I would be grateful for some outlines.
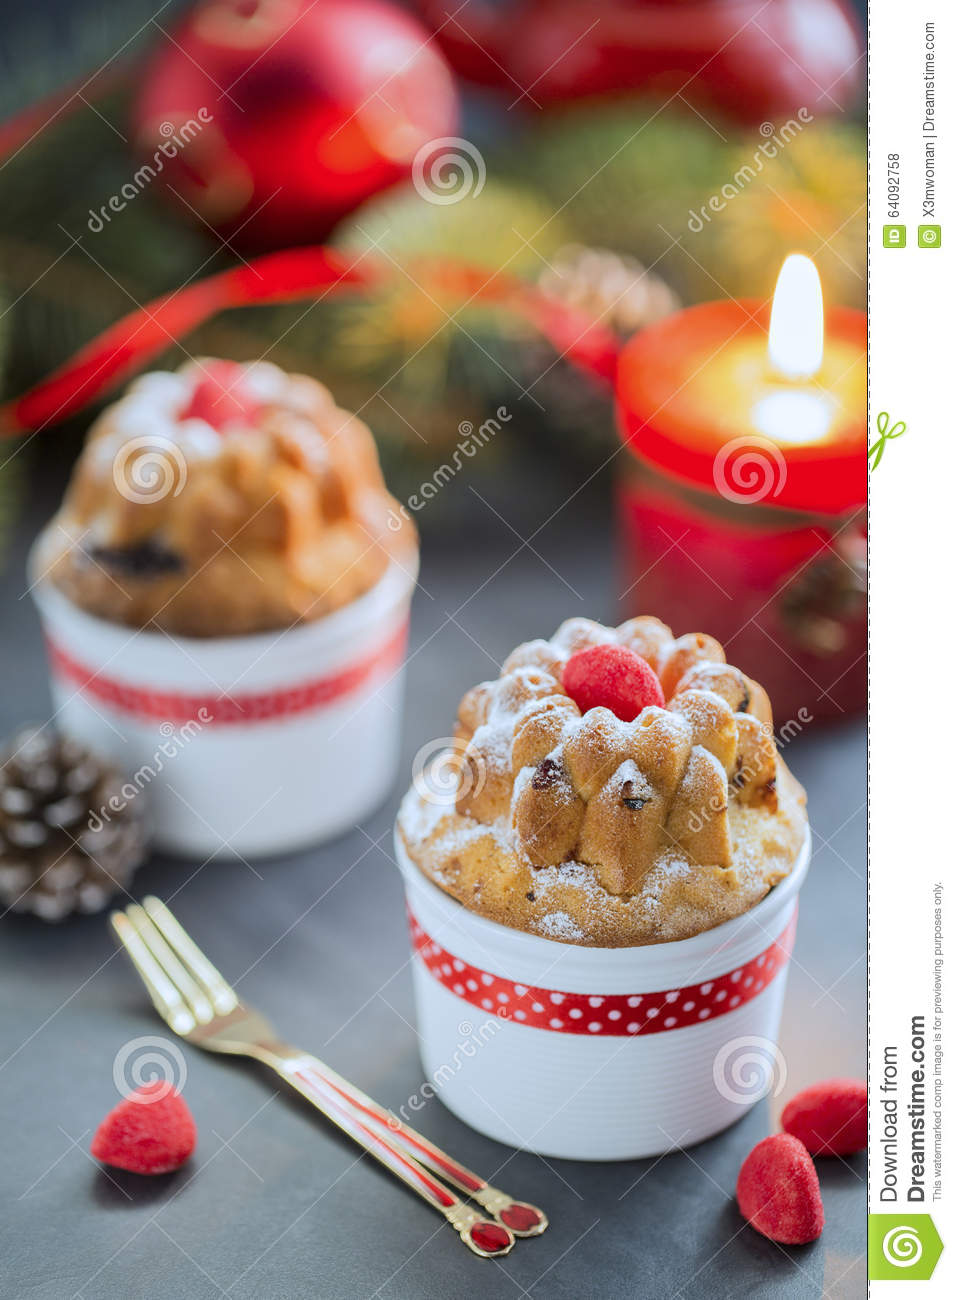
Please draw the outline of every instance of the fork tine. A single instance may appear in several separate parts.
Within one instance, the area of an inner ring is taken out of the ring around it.
[[[113,929],[119,941],[137,970],[147,989],[156,1009],[164,1021],[178,1034],[186,1034],[195,1028],[196,1021],[177,988],[151,954],[127,915],[122,911],[114,911],[110,918]]]
[[[179,960],[145,910],[139,904],[130,904],[126,910],[126,914],[137,934],[156,962],[176,988],[197,1023],[206,1025],[214,1016],[213,1008],[208,998]]]
[[[156,896],[148,896],[143,899],[142,905],[184,967],[208,997],[217,1012],[228,1015],[239,1003],[238,996],[222,975],[193,941],[166,906]]]

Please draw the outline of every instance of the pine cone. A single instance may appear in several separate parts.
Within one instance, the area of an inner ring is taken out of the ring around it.
[[[802,570],[796,580],[787,584],[780,601],[780,615],[790,634],[801,648],[822,657],[841,652],[847,641],[848,623],[862,617],[865,608],[867,585],[867,563],[866,540],[860,531],[852,531],[833,542],[833,548]]]
[[[623,339],[677,309],[680,304],[672,289],[655,273],[647,270],[637,259],[601,248],[568,243],[551,256],[538,281],[539,288],[550,297],[599,320]],[[612,398],[600,385],[584,379],[579,369],[566,358],[557,358],[552,344],[534,336],[516,346],[508,360],[508,371],[524,384],[542,408],[539,435],[553,453],[558,433],[567,459],[587,473],[603,464],[620,444],[616,430]],[[499,399],[506,404],[512,399],[505,388]],[[526,418],[537,418],[526,411]]]
[[[122,796],[123,781],[119,774],[79,744],[33,725],[17,733],[0,756],[0,904],[17,911],[31,911],[47,921],[59,921],[71,913],[100,911],[117,891],[126,888],[145,854],[146,836],[143,811],[138,800],[128,800]]]
[[[672,289],[655,273],[647,270],[637,259],[605,249],[568,244],[557,252],[539,278],[539,287],[547,294],[600,320],[621,335],[627,337],[643,327],[672,313],[680,304]]]

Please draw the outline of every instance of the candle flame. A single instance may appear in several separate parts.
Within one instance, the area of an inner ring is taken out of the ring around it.
[[[779,274],[772,305],[768,338],[768,358],[771,365],[778,373],[790,380],[809,379],[817,373],[822,364],[824,343],[824,319],[823,296],[819,274],[812,259],[802,254],[791,254],[786,257]]]
[[[767,394],[756,403],[751,416],[760,432],[780,443],[803,444],[817,441],[827,436],[832,420],[832,401],[819,392],[786,388]]]

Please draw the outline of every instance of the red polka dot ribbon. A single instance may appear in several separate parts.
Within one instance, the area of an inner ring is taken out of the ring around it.
[[[720,1017],[751,1001],[767,988],[788,963],[793,943],[797,917],[796,906],[789,922],[777,939],[755,958],[727,973],[686,987],[636,994],[585,995],[529,986],[480,970],[443,949],[425,932],[410,910],[409,919],[414,947],[429,973],[453,994],[476,1007],[503,1018],[535,1028],[564,1033],[627,1037],[659,1033],[699,1024]]]
[[[47,642],[51,665],[55,673],[73,684],[80,692],[90,695],[113,709],[147,720],[184,723],[198,718],[204,725],[252,724],[263,721],[272,721],[316,710],[354,692],[372,675],[399,662],[404,654],[408,625],[404,623],[389,641],[358,661],[334,674],[306,680],[293,687],[258,692],[193,694],[133,686],[88,667],[51,641]]]

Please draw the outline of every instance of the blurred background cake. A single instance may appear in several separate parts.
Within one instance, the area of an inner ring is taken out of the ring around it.
[[[359,419],[338,408],[328,390],[310,377],[287,374],[265,361],[244,365],[201,358],[173,373],[155,372],[142,377],[94,423],[61,508],[43,534],[37,554],[37,569],[83,609],[108,620],[190,636],[218,636],[263,631],[319,618],[368,591],[384,573],[391,556],[408,560],[415,548],[414,529],[385,489],[371,432]]]

